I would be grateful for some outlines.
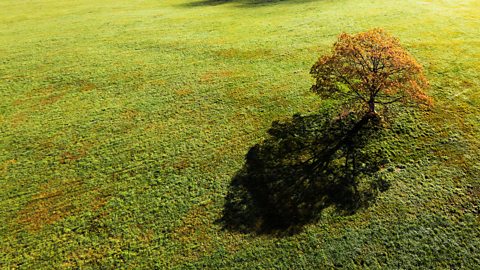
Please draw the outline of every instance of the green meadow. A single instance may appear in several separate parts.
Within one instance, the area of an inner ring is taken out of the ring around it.
[[[480,0],[403,0],[149,0],[141,1],[113,0],[34,0],[28,1],[2,0],[0,9],[0,269],[100,268],[105,269],[450,269],[476,269],[480,264]],[[351,215],[341,215],[327,207],[318,221],[309,223],[298,233],[283,235],[233,231],[224,228],[221,219],[232,179],[245,163],[245,157],[250,148],[266,139],[273,121],[288,121],[294,114],[313,115],[335,104],[321,99],[309,90],[313,82],[309,74],[310,68],[320,55],[328,53],[340,32],[357,33],[380,27],[399,38],[405,48],[423,65],[430,86],[426,91],[435,100],[431,108],[395,108],[399,112],[385,132],[381,146],[389,153],[389,164],[385,171],[390,187],[379,195],[371,205]]]

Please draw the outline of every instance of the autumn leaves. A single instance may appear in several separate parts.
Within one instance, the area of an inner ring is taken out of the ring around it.
[[[398,102],[430,105],[432,101],[424,91],[428,86],[428,82],[423,72],[423,68],[401,45],[398,39],[381,29],[375,29],[353,35],[342,33],[333,47],[331,54],[320,57],[312,67],[310,72],[315,80],[312,90],[323,98],[332,98],[342,100],[345,107],[352,111],[369,115],[378,115],[378,107],[384,108],[389,104]]]

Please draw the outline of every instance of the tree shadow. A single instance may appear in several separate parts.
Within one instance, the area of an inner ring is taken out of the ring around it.
[[[221,5],[223,4],[234,3],[240,6],[245,7],[249,7],[262,6],[278,4],[284,4],[303,3],[312,2],[316,0],[199,0],[201,1],[196,1],[184,4],[181,6],[190,7],[213,6]]]
[[[374,142],[379,141],[381,129],[377,119],[366,117],[360,118],[352,114],[333,119],[329,113],[306,116],[294,115],[292,119],[286,122],[274,121],[268,132],[270,136],[263,142],[254,146],[247,152],[245,164],[232,179],[225,203],[221,221],[225,229],[247,233],[252,232],[263,234],[291,234],[300,231],[305,224],[317,221],[325,208],[332,206],[339,215],[350,215],[372,203],[378,193],[386,191],[390,184],[382,178],[382,168],[387,162],[383,150]]]

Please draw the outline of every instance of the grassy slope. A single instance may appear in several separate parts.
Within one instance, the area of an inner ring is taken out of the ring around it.
[[[461,265],[471,267],[480,264],[479,202],[480,198],[480,39],[480,3],[476,1],[361,1],[339,0],[265,2],[241,0],[215,5],[176,1],[7,1],[0,2],[0,228],[0,265],[31,267],[69,266],[180,267],[312,268],[316,266],[375,266],[404,267]],[[370,208],[353,216],[341,217],[326,213],[321,222],[307,227],[304,232],[291,237],[279,238],[238,234],[225,231],[215,221],[220,216],[231,177],[241,168],[246,151],[265,136],[272,120],[287,119],[297,111],[305,114],[317,111],[322,103],[309,92],[309,68],[319,54],[327,51],[341,30],[353,33],[380,26],[397,36],[425,67],[432,86],[429,93],[436,99],[436,107],[427,112],[403,115],[396,134],[384,145],[397,155],[392,164],[404,164],[407,168],[391,172],[392,187]]]

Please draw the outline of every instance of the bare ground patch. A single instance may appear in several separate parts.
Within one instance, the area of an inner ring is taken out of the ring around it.
[[[23,225],[29,232],[37,232],[47,225],[53,224],[58,221],[70,215],[77,213],[86,206],[92,210],[96,210],[102,207],[106,202],[106,198],[97,190],[88,189],[80,180],[73,180],[71,181],[62,181],[60,184],[55,181],[51,181],[41,186],[36,194],[32,195],[30,200],[18,214],[17,223]]]

